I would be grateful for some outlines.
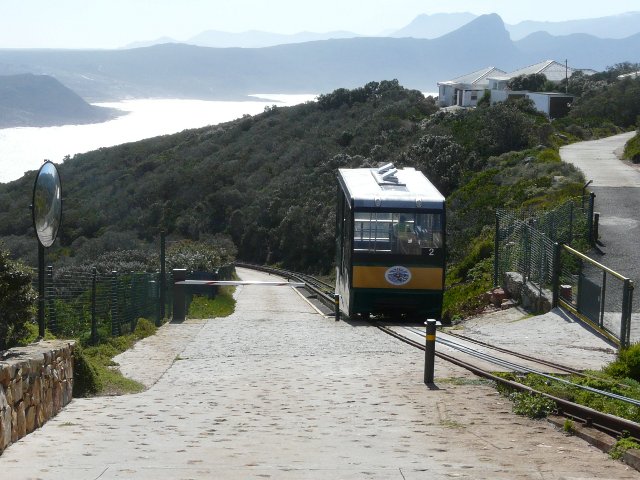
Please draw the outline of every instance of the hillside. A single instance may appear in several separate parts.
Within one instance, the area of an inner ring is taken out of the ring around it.
[[[436,90],[437,82],[455,77],[493,65],[509,70],[536,63],[545,59],[570,59],[571,64],[585,68],[602,69],[609,65],[625,61],[640,61],[640,35],[618,40],[605,40],[587,36],[578,41],[561,37],[533,36],[518,42],[512,42],[502,20],[496,14],[481,16],[448,34],[432,40],[409,38],[356,38],[315,41],[262,48],[210,48],[181,44],[165,44],[144,48],[110,51],[24,50],[0,50],[0,75],[23,73],[50,74],[88,101],[156,97],[215,99],[237,99],[256,92],[285,93],[327,92],[337,88],[354,88],[373,79],[396,78],[407,87],[429,92]]]
[[[452,259],[461,257],[486,223],[492,224],[494,206],[516,206],[539,197],[548,202],[555,197],[550,178],[575,175],[561,164],[547,163],[522,171],[517,164],[525,154],[508,157],[504,165],[494,157],[506,152],[524,150],[546,141],[545,120],[511,105],[501,105],[455,115],[438,115],[432,99],[425,99],[418,91],[403,89],[396,81],[373,82],[353,90],[342,89],[320,96],[319,101],[288,108],[271,107],[258,116],[78,155],[60,165],[65,201],[59,245],[51,251],[49,259],[91,263],[97,254],[107,250],[139,248],[156,243],[161,227],[168,232],[170,239],[204,239],[220,233],[230,235],[244,261],[279,263],[296,270],[328,271],[334,257],[335,181],[336,168],[370,166],[389,161],[422,169],[453,203],[448,222],[451,233],[449,251]],[[0,186],[0,236],[15,254],[32,260],[34,252],[30,215],[24,210],[32,188],[32,172],[19,180]],[[488,165],[501,165],[507,173],[483,186],[483,203],[477,206],[473,192],[456,200],[456,193],[474,171],[481,172]],[[559,184],[559,188],[571,187],[572,182]]]
[[[116,116],[115,110],[90,105],[68,88],[52,77],[44,75],[22,74],[23,75],[0,76],[0,128],[5,128],[27,126],[35,127],[60,125],[93,123],[105,121]]]

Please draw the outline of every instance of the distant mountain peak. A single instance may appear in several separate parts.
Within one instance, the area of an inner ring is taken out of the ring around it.
[[[440,38],[449,39],[460,37],[471,39],[480,39],[484,38],[488,40],[494,40],[498,39],[507,41],[511,40],[508,32],[502,19],[499,15],[493,13],[479,16],[460,28]]]
[[[447,13],[425,14],[420,14],[410,23],[404,27],[396,31],[389,33],[388,36],[395,37],[408,37],[430,39],[437,38],[461,27],[476,18],[477,16],[468,12],[462,13]]]

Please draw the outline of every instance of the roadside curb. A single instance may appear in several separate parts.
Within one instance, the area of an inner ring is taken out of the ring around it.
[[[614,438],[609,435],[592,428],[582,426],[578,424],[574,424],[572,431],[566,435],[572,435],[582,439],[597,448],[606,453],[612,449],[616,442]],[[634,449],[629,449],[623,455],[621,460],[628,465],[636,470],[640,471],[640,450]],[[564,432],[565,417],[557,416],[548,416],[547,421]]]

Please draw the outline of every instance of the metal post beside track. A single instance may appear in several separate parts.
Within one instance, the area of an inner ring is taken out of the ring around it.
[[[339,294],[334,294],[335,310],[335,321],[339,321],[340,319],[340,303],[339,305],[340,298]]]
[[[435,350],[436,334],[436,319],[428,319],[425,323],[426,328],[425,347],[425,357],[424,380],[425,385],[432,385],[434,382]]]

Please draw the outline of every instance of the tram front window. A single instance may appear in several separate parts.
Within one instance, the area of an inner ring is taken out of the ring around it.
[[[354,221],[354,252],[381,253],[388,253],[408,255],[418,255],[427,254],[427,249],[441,248],[443,243],[442,220],[442,214],[402,212],[387,213],[379,212],[355,212]]]

